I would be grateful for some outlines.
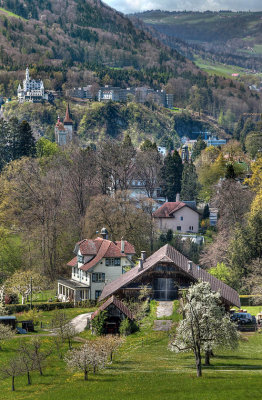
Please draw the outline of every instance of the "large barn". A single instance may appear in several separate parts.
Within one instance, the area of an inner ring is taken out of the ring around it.
[[[193,283],[201,281],[209,282],[212,290],[220,293],[222,302],[228,310],[232,306],[240,307],[240,301],[238,293],[233,289],[188,259],[171,246],[167,244],[146,259],[144,253],[139,261],[139,265],[122,275],[117,279],[106,285],[103,290],[99,300],[102,301],[110,296],[115,295],[121,298],[125,298],[136,297],[143,286],[148,286],[152,292],[152,298],[161,301],[178,299],[182,291],[187,288]]]

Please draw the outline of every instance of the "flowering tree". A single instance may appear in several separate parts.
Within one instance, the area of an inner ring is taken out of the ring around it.
[[[0,350],[2,350],[1,341],[3,341],[7,339],[11,339],[15,334],[15,331],[11,329],[12,328],[8,326],[0,323]]]
[[[76,370],[81,370],[84,374],[84,380],[88,380],[88,374],[91,370],[96,371],[97,368],[103,368],[106,362],[107,354],[102,348],[96,341],[89,341],[79,348],[74,349],[68,351],[65,357],[65,360],[67,364],[69,371]]]
[[[43,275],[39,273],[29,270],[25,271],[18,271],[13,274],[5,283],[7,292],[11,291],[18,294],[22,296],[22,304],[24,304],[25,298],[31,294],[31,282],[32,284],[32,290],[35,292],[40,292],[45,286],[45,281]]]
[[[232,349],[236,348],[238,343],[238,334],[235,325],[231,322],[229,317],[225,312],[224,307],[221,305],[219,293],[216,293],[211,290],[209,283],[201,282],[189,288],[187,297],[187,302],[184,307],[184,312],[185,318],[180,322],[175,335],[170,344],[171,350],[179,352],[193,351],[195,358],[197,373],[197,377],[202,376],[202,353],[204,352],[206,356],[206,364],[209,364],[209,358],[213,349],[220,347],[228,347]]]
[[[113,355],[117,349],[121,346],[124,340],[120,336],[114,335],[108,335],[106,336],[105,336],[100,339],[102,348],[104,348],[104,351],[109,355],[110,361],[111,363],[113,359]]]

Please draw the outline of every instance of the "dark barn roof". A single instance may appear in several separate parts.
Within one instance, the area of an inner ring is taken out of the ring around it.
[[[99,307],[91,316],[91,320],[98,315],[100,311],[106,310],[106,309],[109,305],[113,304],[124,314],[130,319],[132,320],[134,319],[132,314],[130,310],[119,300],[116,297],[112,296],[108,299],[108,300]]]
[[[159,262],[173,263],[185,273],[194,281],[202,281],[209,282],[212,290],[220,293],[221,297],[225,302],[235,306],[240,307],[240,301],[238,293],[233,289],[192,262],[190,270],[188,267],[189,260],[170,245],[167,244],[146,259],[143,265],[143,269],[139,269],[139,265],[125,273],[115,280],[105,286],[99,299],[100,301],[105,299],[113,294],[133,281]]]

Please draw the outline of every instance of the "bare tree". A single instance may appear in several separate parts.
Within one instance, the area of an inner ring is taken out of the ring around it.
[[[162,166],[162,161],[161,156],[156,149],[149,150],[143,151],[138,152],[136,159],[136,163],[135,176],[142,182],[145,189],[146,193],[149,198],[152,198],[156,189],[160,184],[160,174]]]
[[[22,375],[24,372],[22,368],[21,369],[20,359],[16,357],[9,360],[9,362],[4,365],[1,366],[0,371],[1,374],[3,378],[11,378],[12,386],[12,391],[15,391],[15,377]]]
[[[31,385],[32,382],[30,373],[36,368],[35,360],[32,356],[32,349],[27,345],[29,344],[24,341],[20,343],[18,350],[19,354],[18,359],[19,359],[22,370],[26,373],[28,382],[28,385]]]
[[[36,337],[31,341],[30,346],[31,347],[30,352],[30,356],[36,368],[39,371],[40,375],[43,375],[43,366],[45,361],[52,351],[51,349],[44,351],[43,348],[42,343],[40,339]]]
[[[52,326],[57,329],[56,330],[56,346],[58,350],[60,348],[59,343],[60,342],[64,343],[66,340],[68,343],[69,349],[73,348],[72,347],[72,341],[73,339],[76,335],[76,331],[74,327],[70,322],[70,320],[66,314],[64,310],[56,310],[53,317],[52,322]]]

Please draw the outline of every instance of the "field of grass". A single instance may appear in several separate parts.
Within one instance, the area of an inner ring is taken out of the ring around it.
[[[247,396],[253,400],[261,400],[260,384],[262,377],[262,335],[258,333],[244,335],[238,350],[234,352],[223,350],[216,353],[216,357],[212,358],[210,367],[203,367],[203,378],[196,378],[193,355],[189,353],[177,354],[168,350],[168,334],[163,332],[153,332],[151,329],[156,310],[156,302],[152,302],[150,315],[146,318],[141,331],[128,337],[123,345],[115,356],[113,363],[95,375],[91,373],[87,382],[83,380],[82,374],[78,372],[74,373],[67,370],[64,361],[60,360],[54,351],[48,359],[42,377],[36,372],[32,373],[33,385],[27,386],[25,376],[16,378],[16,392],[12,393],[10,389],[11,383],[9,378],[1,381],[0,400],[58,400],[62,399],[71,400],[161,400],[229,400],[244,400]],[[22,337],[17,337],[4,343],[3,349],[0,353],[0,365],[14,355]],[[53,337],[42,337],[43,343],[46,348],[52,346]],[[80,311],[85,312],[87,310],[73,309],[67,311],[73,316]],[[177,320],[177,308],[175,303],[173,319]],[[86,331],[80,334],[83,338],[91,335]],[[50,320],[53,312],[49,312],[46,318]],[[80,346],[78,342],[74,342],[74,346]],[[28,336],[22,340],[29,340]],[[66,345],[63,351],[67,351]]]
[[[206,60],[200,59],[201,58],[196,58],[194,62],[198,67],[206,72],[211,75],[217,75],[227,77],[232,77],[233,72],[234,73],[238,73],[239,75],[244,74],[244,69],[240,67],[236,66],[227,65],[219,63],[212,63]]]
[[[1,12],[11,17],[19,18],[20,19],[25,20],[24,18],[7,10],[3,8],[0,7],[0,14]]]

